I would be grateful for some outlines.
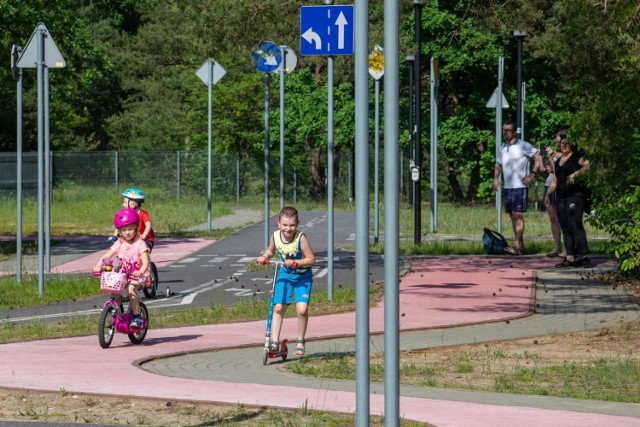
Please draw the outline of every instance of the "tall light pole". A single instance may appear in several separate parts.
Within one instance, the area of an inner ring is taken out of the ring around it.
[[[414,64],[415,58],[412,54],[405,58],[409,65],[408,67],[409,75],[409,90],[408,113],[408,143],[409,165],[409,171],[412,172],[415,166],[414,149],[414,125],[413,121],[414,117]],[[411,180],[408,193],[408,199],[409,205],[413,205],[414,190],[415,184],[413,180]]]
[[[523,121],[523,104],[522,81],[522,59],[523,41],[527,34],[527,31],[523,29],[518,28],[514,30],[513,34],[517,42],[517,116],[516,120],[517,126],[516,130],[519,136],[521,136]]]
[[[415,151],[414,155],[415,165],[418,171],[418,176],[414,186],[414,244],[421,244],[421,178],[422,158],[421,135],[421,43],[422,21],[421,19],[423,4],[422,0],[413,0],[413,4],[415,12],[415,39],[416,43],[415,68],[415,90],[414,94],[415,98],[415,124],[414,143]]]

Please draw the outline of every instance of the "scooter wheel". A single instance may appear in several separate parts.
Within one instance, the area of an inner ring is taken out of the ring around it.
[[[288,356],[288,347],[285,345],[282,351],[283,352],[282,359],[284,361],[286,361]]]
[[[269,350],[268,348],[264,348],[263,350],[262,361],[263,365],[267,365],[267,362],[269,354]]]

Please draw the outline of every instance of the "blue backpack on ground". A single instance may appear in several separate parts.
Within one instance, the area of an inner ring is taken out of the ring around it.
[[[489,255],[500,255],[505,254],[505,249],[509,246],[506,240],[503,235],[498,232],[485,227],[484,232],[482,237],[484,252]]]

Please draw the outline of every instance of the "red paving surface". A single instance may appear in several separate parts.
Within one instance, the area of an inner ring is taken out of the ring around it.
[[[69,392],[173,399],[293,408],[307,407],[314,409],[354,413],[356,403],[356,393],[329,390],[228,382],[195,380],[162,376],[139,369],[135,362],[151,357],[220,348],[253,345],[259,349],[263,346],[264,321],[215,325],[155,330],[151,329],[142,345],[132,346],[125,335],[117,334],[111,348],[104,350],[99,347],[96,336],[26,342],[0,345],[0,387],[55,391],[63,389]],[[526,316],[531,312],[532,296],[532,268],[551,266],[553,260],[528,258],[518,266],[513,258],[459,257],[455,258],[422,258],[413,262],[412,269],[400,282],[400,328],[406,330],[482,322]],[[431,423],[438,426],[639,426],[639,418],[501,405],[510,399],[505,393],[504,400],[495,404],[483,404],[433,399],[400,397],[400,415],[407,419]],[[355,334],[355,314],[348,313],[311,318],[308,339]],[[370,311],[371,332],[381,332],[385,323],[382,303]],[[384,410],[384,395],[371,394],[370,399],[371,415],[382,415]],[[295,321],[284,321],[283,336],[295,336]],[[154,259],[161,263],[162,252],[154,252]]]

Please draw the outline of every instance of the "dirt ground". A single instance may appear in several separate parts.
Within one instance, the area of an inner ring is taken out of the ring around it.
[[[277,420],[290,420],[289,425],[305,425],[305,417],[300,410],[294,415],[283,414],[271,409],[170,401],[131,399],[69,393],[63,390],[56,393],[32,392],[0,389],[0,420],[45,421],[64,423],[84,423],[126,425],[174,426],[237,425],[249,426],[270,425]],[[408,352],[401,356],[401,363],[418,360],[440,361],[451,359],[455,353],[472,355],[476,352],[486,352],[488,346],[497,347],[503,352],[512,353],[544,355],[544,362],[580,361],[589,360],[602,355],[612,356],[619,355],[640,354],[640,325],[633,325],[633,333],[628,333],[629,329],[622,325],[618,328],[605,328],[601,330],[549,336],[487,344],[480,344],[450,348]],[[595,278],[609,281],[612,286],[624,286],[640,303],[640,280],[618,279],[605,275]],[[461,378],[459,370],[452,369],[447,371],[445,381],[454,384]],[[482,381],[494,381],[486,378],[478,377],[471,380],[479,386]],[[349,418],[345,415],[343,425],[348,425]],[[502,369],[510,369],[507,363]]]

